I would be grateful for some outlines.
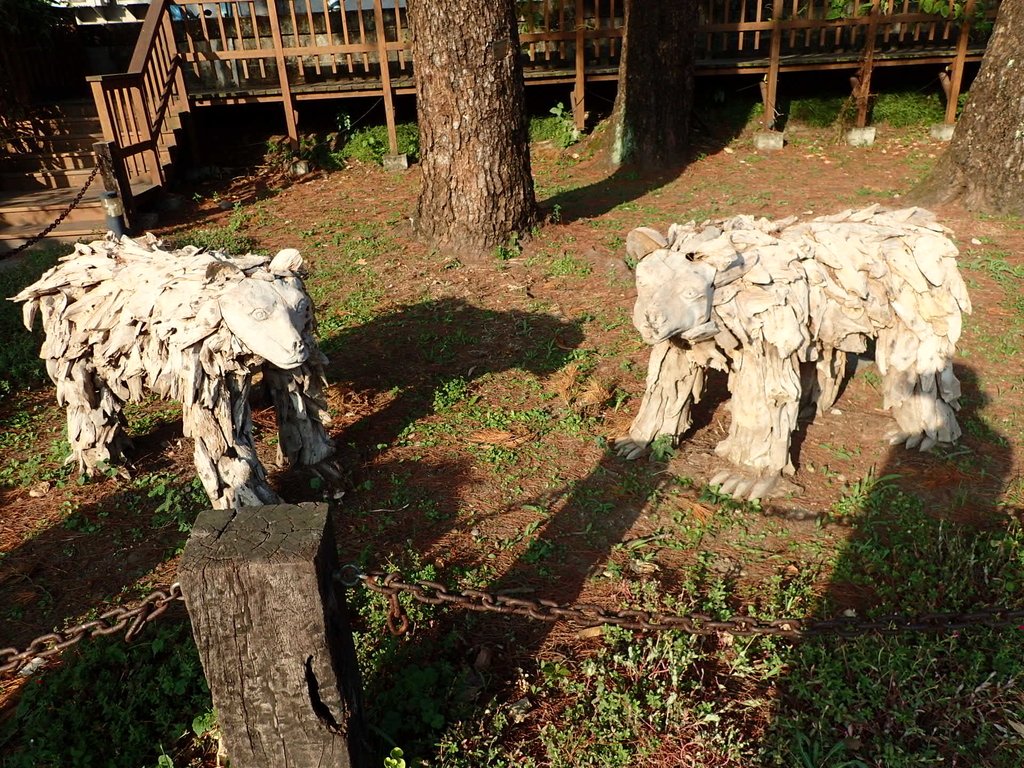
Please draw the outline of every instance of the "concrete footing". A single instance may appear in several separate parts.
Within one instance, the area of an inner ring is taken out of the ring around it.
[[[382,163],[385,170],[392,171],[398,171],[405,170],[409,167],[407,154],[397,154],[395,155],[385,155],[382,159]]]
[[[876,128],[872,126],[861,128],[854,128],[849,130],[846,135],[846,140],[848,145],[857,147],[868,146],[872,146],[875,140],[876,134]]]
[[[783,149],[784,145],[784,133],[775,131],[763,131],[754,134],[754,145],[756,150],[763,151],[774,151]]]

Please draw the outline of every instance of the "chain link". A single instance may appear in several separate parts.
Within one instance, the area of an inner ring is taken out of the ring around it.
[[[74,208],[78,206],[95,178],[100,170],[100,165],[95,166],[82,187],[63,212],[49,225],[38,234],[32,237],[19,246],[4,254],[4,258],[10,258],[30,247],[44,238],[52,231],[64,221]],[[4,669],[0,666],[0,675]]]
[[[894,634],[904,632],[947,633],[978,626],[1004,628],[1020,625],[1024,620],[1024,609],[995,608],[963,613],[933,613],[910,616],[897,614],[868,618],[842,616],[828,619],[802,618],[763,619],[751,616],[734,616],[720,620],[702,612],[682,615],[629,609],[611,610],[595,605],[580,603],[567,605],[544,599],[525,599],[470,589],[455,593],[436,581],[405,582],[399,573],[363,572],[348,564],[344,583],[351,584],[353,572],[367,589],[388,596],[390,604],[388,628],[395,635],[406,632],[410,622],[398,600],[399,595],[407,594],[417,601],[433,605],[448,604],[472,611],[524,616],[535,620],[551,622],[566,620],[587,627],[606,625],[641,631],[678,631],[696,635],[711,635],[722,633],[740,636],[766,635],[791,639],[828,635],[849,638],[871,634]]]
[[[146,596],[139,605],[132,608],[117,607],[106,611],[96,618],[64,630],[46,634],[36,638],[22,651],[12,648],[0,648],[0,678],[16,672],[34,659],[46,659],[56,655],[86,638],[123,633],[126,641],[132,640],[150,622],[162,615],[172,602],[183,600],[180,583],[173,583],[167,591],[157,590]]]
[[[398,572],[362,572],[356,565],[348,564],[335,574],[335,579],[344,587],[362,586],[389,599],[388,629],[395,635],[403,635],[412,624],[398,598],[404,593],[417,601],[433,605],[449,604],[471,611],[515,615],[546,622],[569,621],[587,627],[608,625],[637,631],[676,631],[694,635],[713,635],[721,633],[739,636],[772,636],[792,639],[816,636],[856,637],[871,634],[887,635],[905,632],[948,633],[974,627],[1005,628],[1024,624],[1024,609],[995,608],[963,613],[932,613],[910,616],[897,614],[868,618],[842,616],[828,619],[796,618],[763,619],[751,616],[735,616],[719,619],[704,613],[676,614],[629,609],[614,610],[587,603],[563,604],[543,598],[527,599],[470,589],[454,592],[438,582],[422,580],[407,583]],[[47,633],[36,638],[23,650],[0,648],[0,678],[16,673],[32,660],[50,658],[87,638],[123,633],[126,641],[132,640],[146,625],[165,613],[171,603],[184,600],[179,583],[173,583],[167,591],[155,590],[133,608],[118,607],[106,611],[96,618],[59,632]]]

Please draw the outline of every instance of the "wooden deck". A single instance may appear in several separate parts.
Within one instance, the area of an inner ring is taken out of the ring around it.
[[[414,93],[414,65],[405,0],[153,0],[128,74],[99,77],[91,84],[106,138],[119,145],[129,177],[163,181],[160,161],[173,137],[166,121],[187,110],[214,104],[281,103],[289,136],[298,139],[296,105],[302,101],[378,96],[383,99],[393,152],[396,148],[394,97]],[[766,116],[774,115],[780,75],[792,71],[853,70],[861,119],[866,119],[871,72],[877,67],[934,66],[942,72],[949,102],[947,121],[952,122],[965,63],[981,60],[987,38],[985,18],[975,18],[971,0],[963,19],[919,12],[918,0],[878,0],[848,4],[844,18],[834,18],[835,0],[700,0],[697,58],[697,75],[762,75]],[[519,32],[526,85],[569,85],[571,108],[578,125],[583,126],[587,83],[616,80],[621,49],[623,0],[519,0]],[[995,17],[996,4],[986,4],[988,21]]]

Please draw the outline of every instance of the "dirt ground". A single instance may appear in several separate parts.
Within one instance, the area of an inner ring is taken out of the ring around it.
[[[380,567],[413,551],[441,572],[469,570],[500,589],[618,606],[630,599],[587,577],[622,560],[623,545],[655,541],[678,519],[704,519],[718,513],[700,490],[715,468],[713,448],[728,429],[724,382],[715,380],[694,427],[668,462],[626,462],[607,453],[605,441],[625,432],[639,404],[648,353],[628,321],[635,290],[621,244],[631,227],[745,213],[774,218],[826,214],[876,203],[896,208],[945,146],[930,139],[925,129],[881,130],[875,147],[849,148],[831,131],[790,126],[784,151],[758,154],[749,135],[698,137],[693,160],[678,175],[660,180],[607,171],[587,146],[533,148],[537,192],[551,220],[511,258],[461,262],[416,243],[408,223],[416,204],[418,168],[395,174],[364,165],[290,180],[255,172],[181,189],[181,209],[163,218],[156,233],[173,239],[194,228],[236,224],[265,251],[297,246],[309,262],[330,364],[331,401],[344,481],[334,488],[342,554]],[[990,268],[965,268],[975,312],[967,322],[957,372],[964,385],[963,442],[957,449],[927,455],[887,446],[883,436],[890,425],[867,362],[848,383],[834,410],[801,429],[794,446],[799,494],[763,503],[759,543],[744,556],[722,544],[720,568],[739,558],[742,577],[754,583],[783,567],[802,568],[793,553],[825,539],[842,539],[842,526],[821,527],[865,478],[892,475],[933,501],[936,513],[984,525],[1000,514],[1021,514],[1024,373],[1018,356],[1021,314],[1008,305],[1016,297]],[[171,409],[155,403],[140,412],[133,473],[145,486],[110,477],[81,485],[54,469],[51,478],[3,487],[0,521],[0,604],[5,607],[0,646],[22,644],[98,605],[123,602],[172,581],[183,534],[173,522],[153,526],[148,495],[162,477],[191,477],[191,450]],[[581,419],[586,439],[553,428],[540,436],[529,420],[436,435],[431,429],[444,422],[438,397],[455,379],[476,397],[522,411],[546,407],[555,420]],[[0,408],[6,430],[34,435],[32,442],[7,441],[2,465],[47,452],[63,426],[50,388],[44,386],[7,399]],[[954,233],[965,265],[1000,250],[1017,266],[1024,263],[1024,226],[946,206],[936,213]],[[542,537],[562,554],[540,570],[516,537],[538,520],[537,508],[561,513],[543,522]],[[303,474],[275,473],[272,481],[288,502],[320,498],[324,489]],[[580,639],[557,627],[523,652],[555,655]],[[693,553],[668,547],[647,561],[670,584],[673,561]],[[257,428],[264,438],[273,433],[272,411],[257,406]],[[787,528],[788,544],[776,546],[780,524]],[[260,445],[268,464],[274,447],[266,438]],[[849,602],[866,599],[853,589]],[[650,515],[653,494],[662,500]]]

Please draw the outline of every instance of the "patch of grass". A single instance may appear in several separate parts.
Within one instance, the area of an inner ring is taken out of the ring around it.
[[[0,400],[5,399],[12,393],[45,380],[45,369],[39,357],[42,337],[38,330],[31,332],[26,330],[22,321],[22,305],[4,300],[0,302],[0,335],[5,341],[0,347]],[[0,270],[0,300],[13,296],[35,281],[48,269],[56,264],[58,258],[69,251],[65,246],[46,245],[27,251],[18,264],[6,265]]]
[[[137,642],[126,644],[121,637],[88,639],[64,653],[59,668],[35,674],[24,688],[14,715],[0,724],[0,750],[5,768],[45,768],[155,765],[161,753],[189,730],[194,717],[211,709],[210,697],[188,623],[165,621],[149,627]]]
[[[787,113],[787,120],[819,128],[829,127],[843,121],[847,121],[851,118],[853,108],[851,100],[844,96],[824,96],[792,99],[784,109]]]
[[[248,213],[243,206],[237,203],[226,224],[221,226],[204,227],[187,230],[176,234],[172,239],[177,246],[191,245],[211,251],[218,251],[232,255],[241,255],[255,251],[258,245],[257,240],[247,233]]]
[[[581,133],[575,126],[571,111],[567,109],[563,104],[559,103],[550,110],[550,116],[531,118],[529,122],[529,134],[531,143],[549,141],[561,148],[566,148],[580,141]]]
[[[382,164],[384,156],[390,153],[389,141],[386,126],[371,126],[353,131],[348,135],[342,147],[334,154],[342,160],[353,160],[365,163],[378,165]],[[398,153],[407,155],[410,162],[419,158],[419,131],[416,123],[401,123],[396,126]]]
[[[0,486],[27,487],[40,482],[62,483],[67,481],[72,472],[72,465],[64,463],[65,458],[70,455],[70,447],[64,437],[51,440],[46,450],[31,452],[24,457],[12,458],[7,465],[0,468]]]
[[[880,93],[875,96],[871,108],[871,122],[876,124],[883,123],[895,128],[902,128],[914,126],[923,126],[942,122],[945,117],[945,102],[938,93],[923,93],[916,91],[902,92]]]
[[[574,276],[581,277],[585,277],[591,274],[592,270],[591,266],[570,253],[564,253],[559,256],[552,258],[547,265],[547,274],[553,277]]]

